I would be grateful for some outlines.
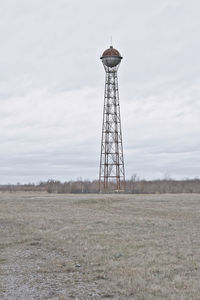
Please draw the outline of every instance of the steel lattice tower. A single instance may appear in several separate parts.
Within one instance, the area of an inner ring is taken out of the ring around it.
[[[103,111],[103,122],[102,129],[101,150],[100,160],[99,181],[99,188],[100,192],[108,192],[113,190],[118,191],[125,191],[125,178],[124,159],[123,155],[122,134],[121,128],[120,107],[119,101],[118,82],[117,71],[122,58],[119,52],[111,46],[109,49],[105,50],[101,58],[106,73],[105,84],[104,106]]]

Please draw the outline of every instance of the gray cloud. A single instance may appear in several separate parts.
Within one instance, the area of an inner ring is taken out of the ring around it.
[[[127,178],[136,173],[141,177],[151,178],[162,177],[167,173],[176,178],[199,176],[200,169],[197,162],[200,158],[199,148],[200,74],[199,52],[200,48],[199,29],[200,31],[199,14],[200,4],[195,0],[139,1],[95,1],[35,0],[6,0],[0,2],[0,38],[1,42],[0,55],[0,143],[0,183],[36,181],[52,178],[63,180],[74,179],[80,176],[84,178],[97,178],[98,173],[103,103],[104,83],[104,71],[99,58],[103,50],[109,46],[109,38],[112,34],[114,46],[120,50],[124,58],[119,70],[120,94],[124,148]]]

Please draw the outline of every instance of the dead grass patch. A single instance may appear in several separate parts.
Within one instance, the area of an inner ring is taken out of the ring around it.
[[[30,193],[1,193],[0,198],[0,215],[1,239],[0,250],[2,254],[2,261],[0,258],[2,283],[3,287],[0,290],[1,299],[28,299],[40,297],[51,299],[110,299],[198,299],[200,292],[199,280],[200,276],[200,220],[199,216],[200,206],[200,195],[59,195]]]

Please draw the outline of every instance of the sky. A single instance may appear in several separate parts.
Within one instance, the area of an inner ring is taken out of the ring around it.
[[[139,178],[154,179],[172,178],[177,179],[200,177],[200,42],[200,1],[196,0],[100,0],[28,0],[0,0],[0,160],[0,184],[38,182],[50,179],[62,180],[98,179],[103,108],[105,72],[100,59],[101,53],[110,46],[110,36],[113,46],[124,56],[118,71],[123,143],[126,175],[127,179],[136,173]]]

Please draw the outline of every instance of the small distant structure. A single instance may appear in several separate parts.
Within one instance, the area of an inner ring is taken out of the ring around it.
[[[113,191],[118,192],[125,190],[125,177],[124,158],[123,153],[122,134],[121,125],[120,108],[118,86],[118,80],[117,71],[119,67],[122,57],[118,51],[110,45],[110,48],[105,50],[102,55],[101,58],[106,74],[105,83],[104,106],[103,111],[103,123],[102,127],[101,150],[100,160],[99,179],[99,192],[109,192]]]

